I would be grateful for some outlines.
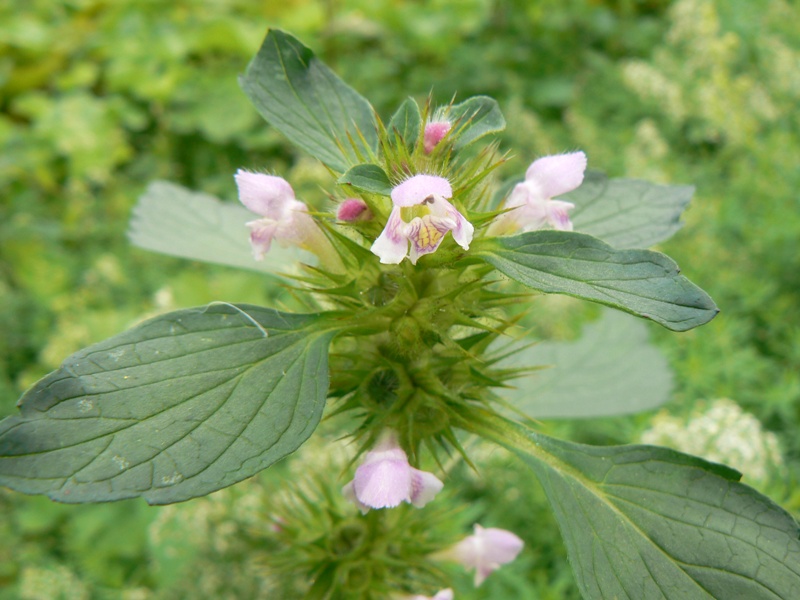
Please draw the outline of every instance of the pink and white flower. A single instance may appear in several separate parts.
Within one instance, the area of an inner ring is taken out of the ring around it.
[[[516,535],[506,530],[495,528],[484,528],[476,524],[474,528],[474,533],[463,540],[446,552],[446,556],[460,562],[466,569],[475,569],[475,587],[480,586],[487,576],[502,565],[513,561],[523,548],[524,542]]]
[[[403,501],[408,502],[419,508],[431,501],[443,487],[443,483],[434,475],[411,467],[406,454],[399,445],[395,433],[390,430],[383,434],[374,448],[367,453],[361,465],[357,468],[354,479],[343,487],[342,491],[346,498],[356,503],[363,512],[373,509],[396,507]]]
[[[383,231],[371,247],[371,251],[378,256],[382,264],[398,264],[407,256],[414,265],[420,256],[436,251],[448,231],[452,232],[453,238],[464,250],[468,250],[473,237],[474,228],[448,200],[452,197],[452,189],[448,180],[437,176],[421,174],[412,177],[394,188],[391,193],[393,208]]]
[[[586,155],[582,152],[570,153],[544,157],[533,162],[526,171],[525,181],[516,185],[507,200],[505,207],[511,210],[499,216],[489,229],[489,235],[500,235],[518,230],[527,231],[542,229],[548,225],[557,230],[571,231],[573,226],[568,214],[575,204],[553,198],[575,189],[582,184],[587,163]]]
[[[245,207],[263,217],[246,223],[250,230],[250,240],[255,260],[262,260],[271,247],[274,239],[282,245],[296,245],[314,251],[320,245],[328,242],[308,212],[305,204],[297,200],[290,184],[284,178],[258,173],[253,173],[240,169],[235,174],[240,200]]]

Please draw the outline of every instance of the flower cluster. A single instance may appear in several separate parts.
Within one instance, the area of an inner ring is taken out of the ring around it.
[[[575,204],[557,198],[582,184],[587,159],[582,151],[540,158],[529,165],[523,181],[515,185],[500,206],[476,205],[473,189],[483,176],[480,170],[466,177],[455,171],[404,168],[386,194],[383,204],[370,195],[342,199],[335,213],[337,226],[349,228],[366,239],[378,264],[371,268],[388,270],[408,259],[412,265],[447,244],[448,256],[458,256],[458,247],[466,253],[477,237],[493,237],[545,228],[567,231],[574,229],[569,214]],[[238,171],[235,177],[241,203],[261,217],[248,223],[254,257],[262,261],[273,243],[298,246],[316,254],[328,271],[339,247],[332,243],[332,225],[318,221],[323,215],[311,213],[305,204],[297,199],[290,184],[278,176]],[[413,446],[423,438],[415,433],[412,440],[381,413],[382,431],[372,434],[375,441],[356,469],[353,479],[340,490],[364,515],[371,510],[388,509],[407,503],[420,509],[434,500],[445,484],[435,474],[413,467],[400,441]],[[475,524],[473,533],[452,546],[431,555],[432,559],[456,561],[474,573],[474,585],[479,586],[497,568],[514,560],[524,547],[521,539],[509,531]],[[449,152],[465,125],[460,119],[451,120],[448,108],[434,113],[425,125],[414,156],[420,157],[418,165],[430,165],[432,160],[447,164]],[[396,337],[412,342],[423,336],[429,310],[446,323],[440,331],[447,332],[447,310],[440,303],[430,308],[418,297],[403,309],[400,302],[389,329]],[[431,596],[410,596],[416,600],[453,600],[453,591],[448,587]],[[437,404],[434,400],[420,402],[423,411]],[[458,279],[450,278],[449,289],[460,289]],[[406,352],[403,360],[413,360],[414,352]],[[381,284],[371,289],[383,294]],[[429,336],[435,340],[440,334],[435,332]],[[372,306],[381,305],[380,298]]]
[[[421,256],[435,252],[450,232],[456,244],[468,251],[475,232],[474,225],[450,202],[454,194],[450,181],[444,177],[427,174],[417,174],[396,185],[391,191],[391,211],[382,232],[372,244],[371,250],[383,264],[400,264],[406,256],[415,265]],[[504,210],[488,228],[488,235],[503,235],[519,231],[529,231],[547,227],[569,231],[574,228],[568,214],[575,204],[554,198],[575,189],[582,183],[587,161],[583,151],[545,157],[535,160],[526,171],[525,180],[515,186],[503,206]],[[251,230],[250,238],[254,257],[261,261],[270,248],[273,240],[302,247],[321,256],[330,256],[332,249],[304,203],[297,200],[289,183],[280,177],[239,170],[235,176],[241,203],[262,218],[246,223]],[[337,214],[339,221],[352,222],[364,219],[370,214],[369,207],[362,199],[348,198],[340,204]],[[449,130],[449,123],[429,123],[425,130],[425,149],[439,143]]]
[[[740,406],[730,399],[717,399],[706,410],[694,414],[688,421],[662,412],[653,419],[652,426],[641,435],[642,443],[666,446],[713,461],[731,465],[756,482],[763,482],[784,462],[774,433],[765,431],[756,416],[742,410]]]

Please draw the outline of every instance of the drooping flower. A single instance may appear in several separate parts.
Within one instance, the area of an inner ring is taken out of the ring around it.
[[[296,199],[291,185],[284,178],[258,173],[253,173],[239,169],[235,175],[240,200],[245,207],[263,217],[246,223],[251,230],[250,239],[254,258],[262,261],[265,255],[270,249],[274,239],[282,245],[296,245],[317,253],[329,244],[317,225],[308,213],[306,205]]]
[[[558,230],[572,231],[573,226],[568,214],[575,204],[553,198],[578,188],[583,181],[587,160],[583,151],[540,158],[533,162],[526,171],[525,181],[514,187],[505,204],[505,208],[513,209],[499,216],[488,230],[489,235],[500,235],[519,230],[530,231],[550,226]]]
[[[337,210],[337,219],[346,222],[351,222],[371,217],[367,204],[363,200],[356,198],[346,198],[339,206]]]
[[[425,154],[430,154],[446,135],[450,132],[452,125],[449,121],[444,118],[440,118],[427,122],[424,129],[423,146]]]
[[[431,597],[422,595],[415,595],[408,598],[408,600],[454,600],[454,592],[450,587],[445,589],[441,590]]]
[[[463,540],[444,553],[444,558],[451,558],[459,562],[467,569],[475,569],[475,586],[480,586],[487,576],[502,565],[513,561],[523,548],[524,544],[520,538],[511,532],[497,528],[484,528],[477,524],[474,527],[474,533]]]
[[[393,208],[383,231],[371,247],[371,251],[378,256],[382,264],[399,264],[407,255],[414,265],[420,256],[436,251],[447,232],[451,231],[454,239],[464,250],[468,250],[474,233],[474,228],[448,200],[452,195],[452,189],[448,180],[437,176],[420,174],[412,177],[394,188],[391,193]]]
[[[419,508],[431,501],[442,488],[443,484],[435,475],[411,467],[406,454],[398,444],[394,431],[386,431],[378,441],[374,448],[367,453],[361,465],[357,468],[354,479],[342,488],[344,496],[356,503],[363,512],[373,509],[396,507],[403,501],[408,502]]]

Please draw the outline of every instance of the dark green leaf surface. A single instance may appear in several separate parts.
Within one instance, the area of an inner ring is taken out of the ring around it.
[[[349,185],[359,190],[383,195],[387,196],[391,194],[392,186],[385,172],[378,165],[370,164],[361,164],[353,167],[340,177],[337,182],[341,184]]]
[[[282,31],[275,29],[269,31],[259,51],[240,80],[241,87],[262,116],[295,144],[336,171],[343,172],[349,167],[360,162],[351,144],[351,139],[366,157],[377,148],[377,134],[374,112],[368,101],[346,84],[297,39]]]
[[[503,273],[522,284],[543,292],[565,294],[607,305],[654,321],[672,330],[683,331],[699,326],[711,320],[718,311],[712,299],[701,289],[679,274],[678,266],[668,256],[648,250],[616,250],[607,244],[589,235],[562,231],[535,231],[511,237],[496,238],[486,242],[476,252]]]
[[[672,388],[672,375],[665,357],[648,340],[647,326],[639,320],[620,312],[606,309],[599,321],[586,325],[579,340],[566,342],[544,342],[521,348],[499,364],[504,367],[528,368],[540,366],[547,367],[511,381],[512,389],[499,389],[495,391],[533,418],[587,418],[635,413],[658,407],[669,399]]]
[[[637,248],[646,248],[669,238],[682,226],[680,217],[691,199],[694,191],[694,186],[660,185],[640,180],[624,179],[609,179],[601,173],[589,172],[580,188],[560,197],[576,204],[570,215],[576,231],[589,234],[601,239],[618,249]]]
[[[314,265],[317,257],[294,246],[284,248],[274,243],[263,261],[254,260],[249,240],[249,231],[245,224],[259,217],[239,204],[222,202],[213,196],[193,191],[169,182],[157,181],[151,183],[134,208],[128,235],[133,244],[142,248],[164,254],[278,275],[301,262]]]
[[[328,383],[327,348],[333,334],[312,328],[318,317],[287,314],[255,306],[218,303],[202,308],[180,310],[151,319],[126,332],[74,354],[57,370],[40,381],[20,399],[20,415],[0,421],[0,484],[26,493],[45,494],[62,502],[98,502],[141,496],[152,504],[167,504],[207,494],[253,475],[297,449],[317,427],[326,399]]]
[[[529,432],[528,436],[537,448],[530,453],[516,450],[537,474],[554,508],[581,592],[587,600],[601,599],[736,600],[786,600],[800,597],[800,544],[798,526],[792,517],[768,498],[738,482],[739,472],[664,448],[645,446],[594,447],[564,442]]]
[[[452,122],[458,122],[459,134],[454,148],[459,149],[468,145],[487,134],[499,132],[505,129],[506,123],[498,104],[494,99],[486,96],[474,96],[459,104],[455,105],[450,109],[449,118]]]
[[[413,148],[416,143],[419,136],[422,125],[422,120],[420,111],[416,101],[409,96],[401,105],[391,119],[389,123],[388,130],[390,132],[396,131],[401,137],[409,150]]]

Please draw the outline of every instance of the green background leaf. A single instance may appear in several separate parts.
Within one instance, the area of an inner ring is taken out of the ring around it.
[[[19,400],[21,414],[0,421],[0,484],[27,493],[45,494],[62,502],[99,502],[141,496],[152,504],[167,504],[203,495],[245,479],[294,451],[311,435],[320,420],[328,389],[327,347],[334,332],[313,329],[318,317],[287,314],[254,306],[219,304],[168,313],[68,357],[60,368],[41,380]]]
[[[245,224],[259,217],[238,204],[222,202],[216,198],[207,194],[192,191],[170,182],[157,181],[150,184],[134,208],[128,233],[130,241],[141,248],[173,256],[279,275],[288,267],[299,263],[316,264],[316,257],[294,246],[283,247],[274,243],[264,260],[258,261],[254,259],[249,241],[249,231]]]
[[[410,97],[404,100],[389,122],[388,129],[390,132],[395,131],[401,136],[407,148],[412,149],[416,143],[419,136],[422,125],[422,120],[420,111],[416,101]]]
[[[374,112],[368,101],[346,84],[297,39],[282,31],[274,29],[269,31],[259,51],[240,80],[240,85],[262,116],[295,144],[336,171],[343,172],[350,166],[362,162],[352,147],[349,137],[366,157],[377,148],[377,134]],[[359,133],[364,139],[366,146],[360,138]]]
[[[559,342],[544,342],[520,349],[500,363],[503,367],[547,367],[511,381],[512,389],[497,389],[497,393],[534,418],[587,418],[635,413],[658,407],[669,399],[672,388],[672,375],[665,357],[648,340],[648,327],[641,321],[617,311],[604,310],[600,320],[585,326],[581,336],[577,341]]]
[[[511,237],[496,238],[478,248],[477,253],[503,273],[522,284],[543,292],[565,294],[607,305],[654,321],[674,331],[684,331],[711,321],[718,311],[711,298],[701,289],[679,274],[677,266],[668,256],[648,250],[616,250],[602,241],[585,234],[559,231],[534,231]]]
[[[609,179],[601,173],[588,172],[581,187],[561,197],[577,205],[570,213],[576,230],[600,238],[617,249],[646,248],[669,238],[682,226],[680,216],[692,198],[694,187],[686,185],[662,185],[634,179]]]
[[[338,179],[337,183],[351,186],[359,190],[388,196],[391,194],[392,186],[387,175],[380,166],[372,164],[361,164],[353,167]]]
[[[537,449],[528,452],[516,450],[537,474],[556,513],[581,592],[587,600],[621,598],[683,600],[706,599],[778,600],[800,597],[800,543],[797,524],[789,514],[765,496],[738,482],[738,471],[664,448],[645,446],[595,447],[570,443],[531,433],[527,436]]]
[[[482,137],[491,133],[501,132],[505,129],[506,123],[498,104],[494,99],[486,96],[475,96],[453,106],[449,112],[449,119],[454,122],[458,121],[459,134],[455,144],[456,149],[462,148]]]

